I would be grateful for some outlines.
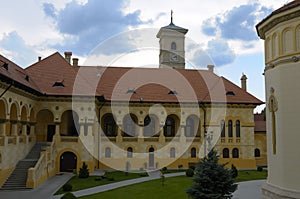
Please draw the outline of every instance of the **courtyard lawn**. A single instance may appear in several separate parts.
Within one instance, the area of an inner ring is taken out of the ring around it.
[[[132,185],[100,193],[82,197],[79,198],[84,199],[94,199],[103,198],[124,199],[130,199],[141,198],[145,199],[162,198],[183,199],[188,198],[185,192],[186,189],[191,186],[193,182],[192,178],[189,178],[185,176],[181,176],[179,177],[165,178],[164,187],[162,184],[161,180],[159,179]],[[253,180],[266,179],[267,175],[267,171],[259,172],[255,170],[246,170],[244,171],[240,171],[236,180],[237,182]]]
[[[253,180],[257,180],[266,179],[267,177],[267,171],[264,170],[260,172],[255,170],[242,170],[238,171],[238,177],[236,178],[236,182],[248,181]]]
[[[162,198],[183,199],[188,198],[185,191],[192,183],[192,179],[185,176],[181,176],[179,177],[165,178],[164,186],[160,179],[141,183],[128,186],[101,193],[95,194],[88,196],[81,197],[79,198],[86,199],[110,198],[117,199],[133,199],[138,198],[147,199]]]
[[[87,178],[78,178],[78,176],[75,176],[70,179],[67,183],[72,185],[72,191],[76,191],[89,188],[107,184],[136,178],[148,176],[146,173],[128,173],[127,176],[125,172],[118,171],[114,171],[116,172],[109,172],[105,174],[105,178],[100,177],[102,176],[91,176]],[[55,194],[56,195],[65,193],[61,187]]]

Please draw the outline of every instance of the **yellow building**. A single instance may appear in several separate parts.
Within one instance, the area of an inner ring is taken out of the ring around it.
[[[273,12],[266,18],[257,25],[258,36],[265,41],[265,81],[267,110],[266,108],[267,130],[268,134],[267,138],[268,164],[268,171],[269,173],[267,182],[263,188],[263,192],[264,198],[270,198],[274,199],[281,198],[300,198],[300,185],[299,181],[300,177],[299,170],[300,162],[298,145],[300,137],[298,128],[300,107],[298,103],[300,99],[299,88],[300,70],[299,66],[300,52],[300,1],[296,0],[289,3]]]
[[[257,164],[254,154],[255,149],[262,146],[256,145],[255,125],[253,113],[254,108],[263,103],[246,91],[246,76],[242,77],[242,88],[213,72],[213,66],[208,66],[209,70],[185,70],[184,39],[188,30],[177,26],[171,21],[170,25],[161,28],[157,35],[161,46],[159,68],[137,68],[90,66],[78,66],[78,59],[72,58],[72,52],[66,52],[64,57],[55,53],[23,69],[1,55],[0,79],[0,183],[4,188],[23,187],[35,187],[57,173],[78,170],[85,161],[92,173],[94,169],[115,169],[133,171],[163,168],[187,168],[195,164],[213,147],[219,152],[222,162],[229,162],[240,168],[256,168]],[[13,171],[22,168],[29,169],[22,177],[24,182],[13,183]]]

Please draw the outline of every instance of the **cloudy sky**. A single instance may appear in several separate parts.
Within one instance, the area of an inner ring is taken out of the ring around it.
[[[289,2],[288,0],[232,0],[228,1],[212,0],[188,0],[184,1],[174,0],[88,0],[29,0],[23,1],[11,0],[1,4],[0,21],[0,53],[24,68],[36,62],[38,56],[44,58],[58,51],[62,54],[66,51],[73,51],[73,57],[78,57],[80,65],[109,65],[147,67],[158,67],[158,40],[155,36],[159,28],[170,23],[170,10],[174,10],[174,24],[189,29],[186,36],[187,40],[186,48],[188,61],[193,68],[203,68],[211,62],[216,66],[216,73],[227,78],[240,86],[240,78],[243,73],[248,76],[248,91],[264,101],[264,78],[262,74],[264,66],[263,43],[256,35],[255,25],[274,10]],[[203,52],[211,59],[205,61],[203,57]]]

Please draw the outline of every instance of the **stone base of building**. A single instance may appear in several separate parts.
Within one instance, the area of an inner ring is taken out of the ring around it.
[[[279,187],[278,187],[267,182],[262,187],[262,189],[263,199],[300,199],[300,191],[290,190]]]

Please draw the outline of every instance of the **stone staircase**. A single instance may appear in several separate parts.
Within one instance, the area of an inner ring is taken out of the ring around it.
[[[15,190],[26,189],[26,185],[28,169],[35,166],[40,156],[40,153],[44,147],[48,146],[48,143],[39,142],[34,145],[34,146],[28,154],[24,159],[19,161],[16,166],[14,170],[0,189],[1,190]]]

